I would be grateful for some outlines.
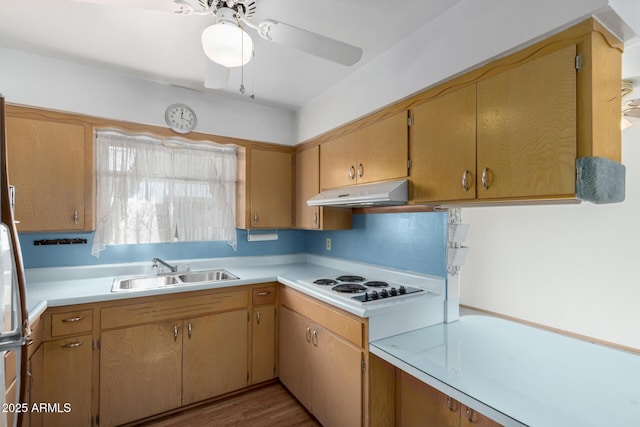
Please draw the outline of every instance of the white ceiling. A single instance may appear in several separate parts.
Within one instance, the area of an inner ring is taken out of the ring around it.
[[[146,79],[203,91],[211,91],[203,86],[207,59],[202,50],[200,39],[201,31],[215,21],[212,16],[180,15],[162,11],[55,0],[3,1],[0,16],[0,46],[130,74]],[[461,0],[408,0],[395,4],[386,0],[257,0],[257,12],[251,21],[255,22],[270,18],[333,38],[363,48],[362,60],[350,68],[266,41],[250,30],[255,43],[255,59],[244,68],[245,97],[253,92],[256,102],[297,109],[454,5]],[[240,97],[241,71],[237,68],[232,70],[229,86],[222,90],[228,95]],[[156,0],[169,8],[173,7],[172,0]]]

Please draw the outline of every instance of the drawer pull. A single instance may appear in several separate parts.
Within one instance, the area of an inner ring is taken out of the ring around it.
[[[73,342],[61,346],[61,348],[70,349],[76,348],[81,346],[84,343],[80,342]]]
[[[259,296],[266,296],[270,294],[272,292],[268,291],[261,291],[263,292],[259,292],[258,295]]]
[[[71,317],[73,318],[62,319],[62,322],[67,323],[73,323],[78,322],[84,319],[82,318],[84,317]]]

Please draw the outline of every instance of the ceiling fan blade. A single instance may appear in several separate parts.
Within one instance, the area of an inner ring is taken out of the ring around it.
[[[362,49],[334,39],[287,24],[273,20],[266,20],[258,24],[258,30],[260,34],[264,39],[303,51],[313,55],[321,57],[334,62],[349,66],[355,64],[361,59],[362,53]]]
[[[110,6],[134,8],[143,9],[147,9],[170,12],[177,12],[181,8],[172,0],[70,0],[75,2],[96,4]]]
[[[210,60],[207,60],[206,70],[205,74],[204,85],[206,88],[213,89],[219,89],[226,88],[228,85],[230,73],[230,68],[225,67],[214,62]]]

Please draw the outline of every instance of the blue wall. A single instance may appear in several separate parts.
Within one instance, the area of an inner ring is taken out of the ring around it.
[[[325,231],[278,230],[278,241],[248,242],[246,230],[238,230],[238,249],[236,253],[224,242],[192,242],[134,245],[120,245],[108,246],[97,259],[91,255],[92,233],[23,233],[19,236],[26,268],[104,264],[146,261],[158,257],[170,260],[242,256],[291,254],[305,252],[363,262],[406,270],[442,276],[446,276],[446,213],[399,213],[395,214],[359,214],[353,216],[353,226],[351,230]],[[82,238],[87,239],[87,244],[71,245],[34,246],[35,239]],[[332,251],[325,251],[325,238],[332,238]]]

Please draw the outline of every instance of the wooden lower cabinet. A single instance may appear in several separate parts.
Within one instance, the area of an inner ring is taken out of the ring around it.
[[[100,370],[100,426],[115,426],[176,408],[181,405],[182,357],[182,322],[169,321],[153,324],[119,329],[103,332],[101,339]]]
[[[184,321],[183,341],[182,382],[182,405],[190,404],[233,391],[247,386],[248,340],[248,333],[247,310],[239,310],[230,312],[198,317]]]
[[[500,427],[501,425],[467,406],[412,376],[404,371],[373,355],[370,355],[370,423],[371,427],[394,425],[400,427],[428,426],[447,427]]]
[[[251,374],[251,384],[255,384],[273,379],[276,374],[275,332],[276,330],[276,306],[272,304],[266,306],[258,307],[253,309],[252,318],[252,356],[251,361],[252,365]]]
[[[363,380],[362,363],[363,353],[361,349],[342,339],[338,335],[303,316],[285,307],[280,308],[280,344],[279,348],[280,368],[280,380],[296,397],[325,427],[338,426],[362,426],[362,384]]]

